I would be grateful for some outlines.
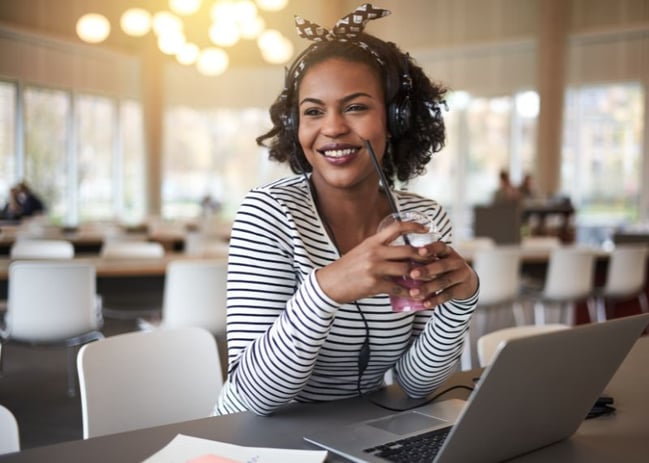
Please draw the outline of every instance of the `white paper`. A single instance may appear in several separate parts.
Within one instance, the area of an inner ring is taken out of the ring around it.
[[[321,450],[303,450],[266,448],[241,446],[217,441],[178,434],[173,440],[159,451],[144,461],[144,463],[281,463],[323,463],[327,455],[327,451]]]

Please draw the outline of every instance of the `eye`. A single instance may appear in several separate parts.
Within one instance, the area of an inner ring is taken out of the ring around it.
[[[310,107],[304,109],[302,114],[305,116],[314,117],[318,116],[323,114],[323,112],[320,108],[314,107]]]
[[[346,112],[359,112],[367,110],[367,105],[359,103],[354,103],[350,105],[346,108]]]

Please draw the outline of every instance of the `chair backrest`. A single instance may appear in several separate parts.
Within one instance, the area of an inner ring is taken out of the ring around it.
[[[516,246],[500,246],[490,249],[482,249],[475,252],[472,265],[480,279],[480,294],[478,305],[485,306],[498,304],[513,300],[518,296],[520,283],[520,272],[521,256],[520,249]]]
[[[612,296],[621,296],[638,293],[645,287],[648,248],[643,245],[617,245],[611,254],[608,266],[606,282],[604,288],[604,294]]]
[[[227,263],[226,259],[211,259],[209,260],[178,260],[170,262],[167,266],[166,272],[162,312],[162,325],[168,327],[191,326],[203,327],[214,334],[225,334],[226,318],[226,297]]]
[[[486,205],[478,205],[474,207],[474,232],[476,236],[484,236],[491,237],[498,244],[504,245],[509,244],[519,244],[521,237],[520,232],[522,211],[520,203],[516,200],[511,202],[502,202]]]
[[[551,300],[574,300],[587,297],[592,292],[594,284],[594,272],[595,254],[590,250],[572,246],[566,246],[555,249],[551,253],[543,291],[543,298]]]
[[[521,243],[521,247],[523,248],[532,250],[551,251],[561,247],[561,242],[559,238],[555,236],[527,236],[522,238]]]
[[[100,328],[96,308],[96,278],[94,265],[70,261],[13,261],[9,267],[8,294],[6,321],[6,328],[10,338],[37,342],[58,341],[82,334]]]
[[[496,246],[496,244],[493,238],[484,236],[477,236],[477,237],[461,239],[454,243],[454,247],[459,254],[466,258],[472,258],[475,253],[479,250],[484,249],[490,249]]]
[[[214,336],[206,330],[196,327],[176,328],[134,332],[112,336],[83,346],[77,357],[82,408],[83,436],[85,438],[206,417],[211,414],[222,385],[222,374],[218,349]]]
[[[494,357],[504,341],[515,338],[535,335],[547,332],[571,328],[567,325],[563,324],[548,324],[544,325],[527,325],[504,328],[482,335],[477,342],[477,349],[479,362],[481,367],[485,367],[491,363]]]
[[[74,247],[71,242],[64,240],[28,239],[21,239],[14,242],[10,250],[10,259],[72,259],[74,256]]]
[[[164,247],[159,242],[137,241],[104,241],[99,255],[103,258],[160,258],[164,256],[165,252]]]
[[[0,455],[19,451],[20,449],[19,428],[15,417],[11,411],[2,405],[0,405]]]

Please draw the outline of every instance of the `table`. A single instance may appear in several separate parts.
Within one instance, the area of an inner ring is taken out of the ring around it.
[[[15,463],[47,461],[67,463],[71,461],[114,462],[137,462],[143,460],[162,448],[178,433],[242,445],[285,448],[315,448],[301,439],[305,433],[326,426],[337,426],[361,419],[375,418],[391,413],[363,399],[355,399],[319,404],[290,404],[271,417],[261,417],[249,412],[217,417],[212,417],[180,423],[42,447],[0,457],[0,462]],[[584,422],[572,438],[512,460],[521,463],[560,462],[609,463],[614,460],[627,463],[646,462],[649,454],[649,401],[645,398],[649,387],[649,369],[645,368],[649,360],[649,337],[640,338],[605,390],[616,399],[617,413]],[[417,403],[405,397],[395,385],[375,394],[373,399],[398,407]],[[471,385],[479,370],[455,373],[441,388],[459,384]],[[454,390],[443,397],[466,397],[466,391]],[[342,461],[331,454],[327,461],[332,463]]]

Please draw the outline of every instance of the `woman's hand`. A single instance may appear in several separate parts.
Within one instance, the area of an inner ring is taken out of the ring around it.
[[[347,303],[358,299],[383,293],[426,301],[425,305],[432,308],[442,302],[455,298],[469,298],[477,288],[477,278],[471,268],[453,249],[441,242],[437,242],[418,248],[406,245],[390,245],[394,240],[406,233],[421,233],[427,231],[423,225],[411,222],[396,222],[360,243],[336,261],[317,271],[318,282],[325,293],[334,300],[340,303]],[[418,288],[409,290],[392,280],[406,275],[425,282]],[[426,266],[413,268],[412,262],[425,263]]]
[[[478,288],[478,278],[474,271],[464,259],[450,246],[440,241],[417,249],[419,262],[428,262],[411,269],[408,275],[412,279],[424,281],[419,287],[410,289],[409,296],[414,299],[424,301],[424,305],[430,308],[452,299],[467,299],[474,295]]]

